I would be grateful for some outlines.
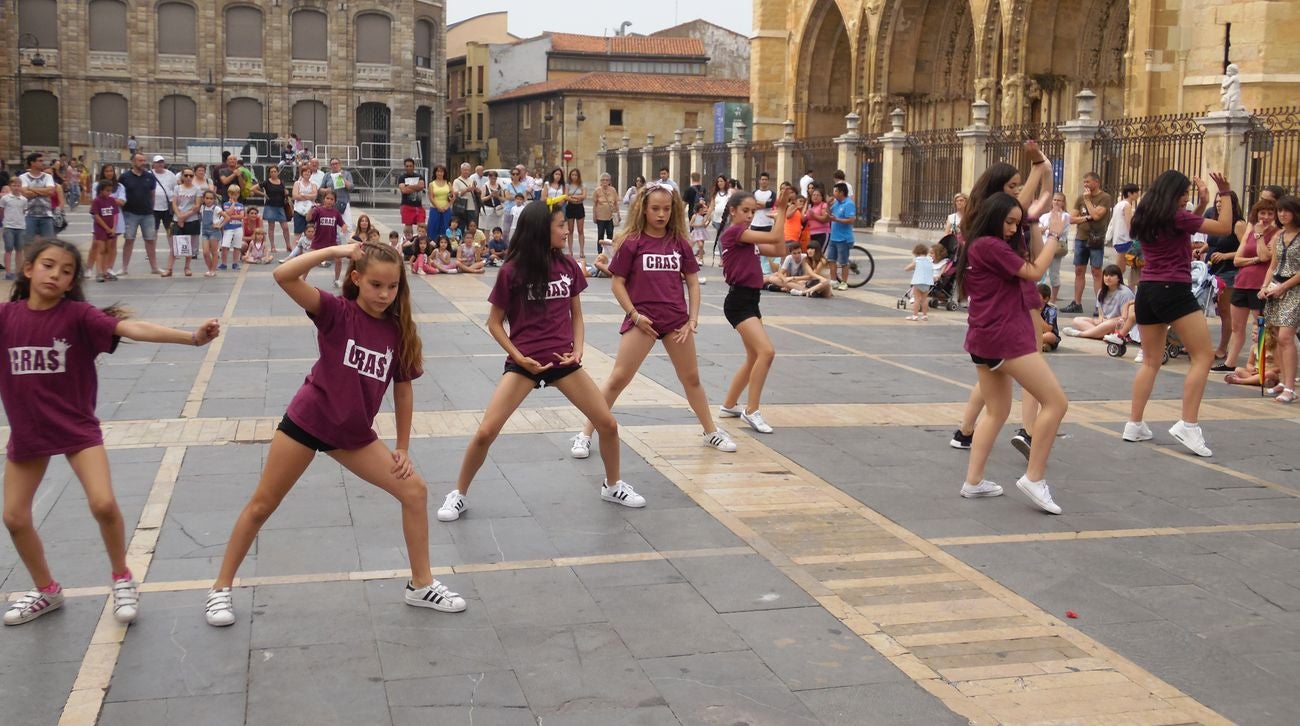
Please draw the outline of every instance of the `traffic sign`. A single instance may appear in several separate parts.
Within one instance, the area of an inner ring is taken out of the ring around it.
[[[573,151],[569,150],[564,150],[562,155],[563,161],[572,161],[574,157]]]

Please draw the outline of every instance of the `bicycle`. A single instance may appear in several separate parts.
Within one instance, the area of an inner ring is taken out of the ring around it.
[[[851,288],[859,288],[868,283],[874,275],[875,269],[874,259],[870,252],[864,246],[855,244],[850,250],[849,257],[849,278],[846,284]]]

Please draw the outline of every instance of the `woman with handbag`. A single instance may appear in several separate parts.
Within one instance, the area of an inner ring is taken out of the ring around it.
[[[201,196],[204,190],[194,183],[194,170],[188,167],[181,170],[179,181],[172,196],[173,227],[172,242],[167,265],[161,277],[170,277],[177,257],[184,258],[184,273],[186,277],[192,276],[191,261],[201,230],[200,208]]]
[[[1300,212],[1300,197],[1286,196],[1277,202],[1277,219],[1282,227],[1275,237],[1272,245],[1273,257],[1263,289],[1258,294],[1265,302],[1265,319],[1268,325],[1277,327],[1277,358],[1281,368],[1280,384],[1269,392],[1276,394],[1275,400],[1282,403],[1291,403],[1296,400],[1295,383],[1297,368],[1296,335],[1300,325],[1300,284]]]
[[[1043,244],[1055,246],[1054,260],[1050,265],[1045,279],[1039,281],[1048,283],[1052,290],[1051,302],[1056,305],[1059,297],[1061,260],[1068,252],[1068,234],[1071,221],[1071,216],[1065,207],[1066,199],[1063,193],[1058,192],[1053,195],[1051,210],[1041,216],[1039,222],[1043,235]]]
[[[292,206],[287,198],[286,188],[280,177],[280,167],[271,165],[267,169],[267,179],[262,186],[267,200],[263,210],[263,218],[267,224],[268,249],[274,254],[275,249],[276,225],[278,224],[285,242],[286,252],[292,247],[292,240],[289,233],[288,218],[293,212]]]

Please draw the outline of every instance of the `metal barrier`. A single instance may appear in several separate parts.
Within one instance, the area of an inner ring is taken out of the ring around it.
[[[797,140],[795,150],[795,168],[790,171],[791,179],[782,180],[794,183],[802,176],[805,170],[812,169],[816,180],[825,186],[829,195],[834,172],[838,167],[838,150],[833,137],[817,137]],[[846,169],[846,179],[848,174]]]
[[[881,216],[883,189],[883,146],[877,136],[865,140],[859,146],[859,157],[860,163],[855,190],[856,198],[857,220],[861,225],[872,226]]]
[[[361,157],[359,147],[355,145],[323,145],[315,146],[313,155],[318,158],[325,159],[339,158],[341,163],[346,166],[352,166],[358,163]]]
[[[635,181],[638,176],[644,177],[643,168],[643,157],[639,150],[634,150],[628,154],[628,177],[624,182],[622,191],[634,185]]]
[[[1247,209],[1255,203],[1262,188],[1268,185],[1280,185],[1294,195],[1300,187],[1300,107],[1293,107],[1265,109],[1254,112],[1250,120],[1250,127],[1245,136],[1245,164],[1243,186],[1243,203]],[[1233,183],[1237,183],[1236,179],[1230,179]]]
[[[903,149],[903,188],[901,221],[904,226],[940,230],[952,208],[952,196],[960,190],[962,166],[962,147],[955,129],[942,129],[910,133]]]
[[[1113,192],[1127,183],[1134,183],[1145,189],[1162,172],[1172,169],[1179,170],[1190,176],[1200,173],[1202,166],[1202,154],[1205,129],[1192,113],[1138,118],[1128,118],[1103,121],[1092,143],[1092,170],[1102,178],[1102,188]]]
[[[713,189],[713,184],[712,180],[721,175],[730,179],[732,175],[730,167],[730,152],[725,143],[706,143],[703,149],[703,163],[702,176],[705,181],[706,188]]]
[[[404,167],[400,163],[395,166],[347,166],[353,177],[353,188],[351,194],[352,204],[373,207],[397,206],[400,202],[400,194],[397,186],[405,175]],[[417,172],[427,178],[427,168],[417,166]]]
[[[1065,140],[1058,127],[1053,124],[1024,124],[997,127],[990,130],[989,139],[985,147],[987,167],[999,162],[1011,163],[1019,168],[1023,180],[1028,178],[1030,163],[1022,152],[1024,143],[1029,140],[1035,140],[1042,151],[1050,160],[1052,167],[1054,192],[1062,191],[1063,180]]]
[[[750,141],[746,154],[747,167],[741,170],[740,180],[742,188],[751,189],[757,188],[758,178],[761,173],[765,172],[774,176],[776,169],[776,158],[773,140]],[[779,184],[781,180],[773,180],[773,189]]]

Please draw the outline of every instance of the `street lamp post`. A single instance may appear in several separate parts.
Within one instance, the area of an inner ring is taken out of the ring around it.
[[[22,76],[23,58],[22,51],[28,48],[37,49],[31,60],[33,66],[38,68],[45,66],[45,58],[39,53],[40,41],[33,33],[27,32],[20,35],[17,44],[16,83],[16,102],[15,106],[17,118],[19,156],[23,155],[22,102]]]

